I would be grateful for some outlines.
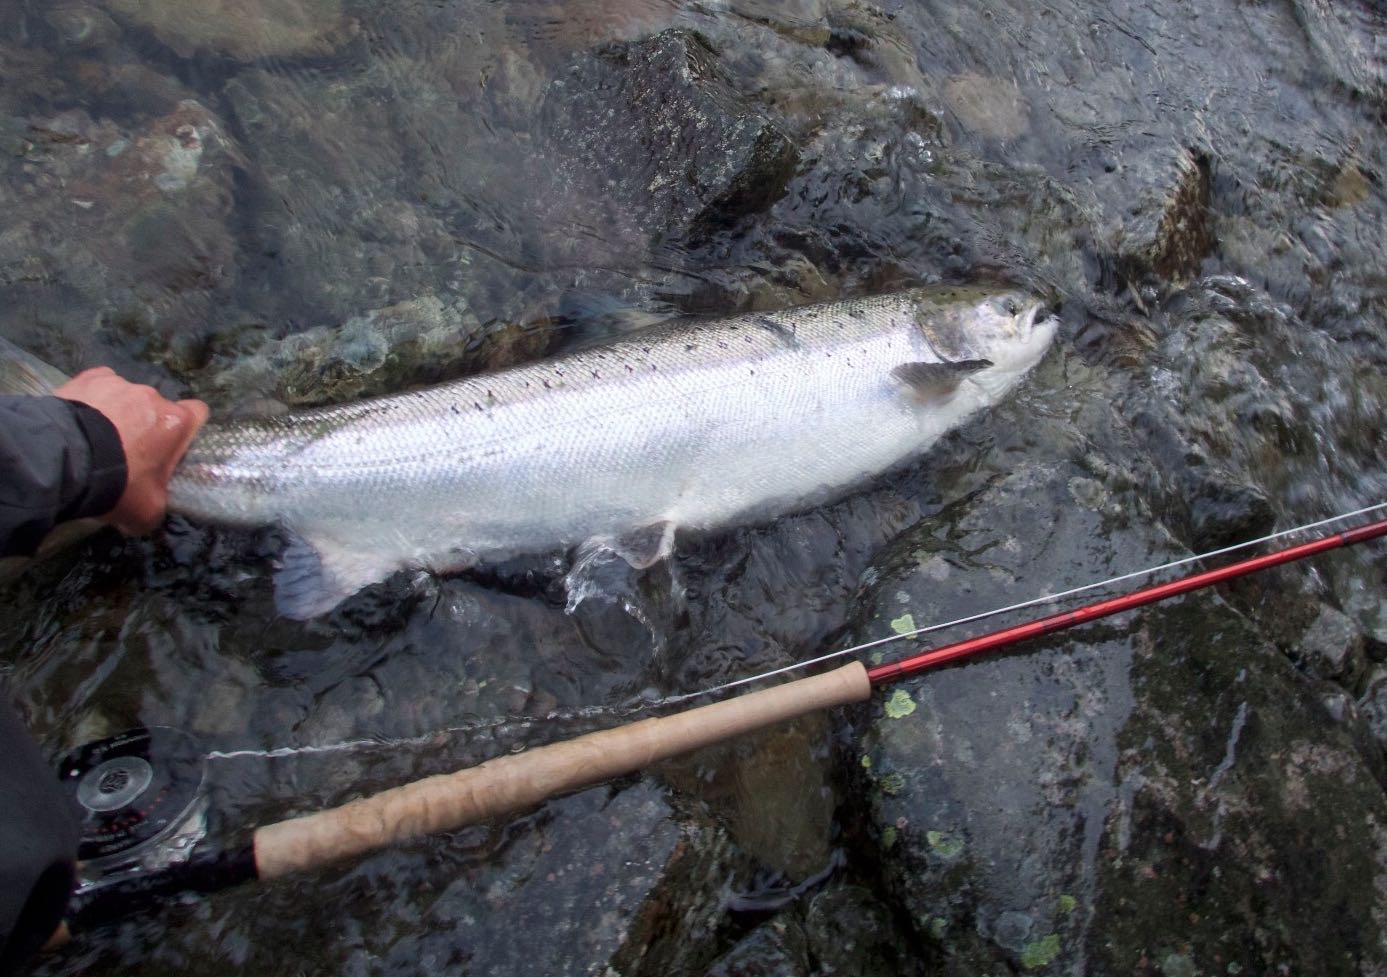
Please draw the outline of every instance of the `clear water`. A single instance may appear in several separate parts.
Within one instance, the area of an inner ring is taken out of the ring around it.
[[[540,354],[667,315],[778,307],[933,280],[1017,280],[1054,298],[1066,322],[1059,347],[1017,397],[910,467],[842,503],[680,543],[675,561],[566,613],[554,563],[489,568],[471,577],[395,579],[316,623],[276,619],[268,589],[275,533],[231,534],[177,521],[146,540],[97,535],[7,584],[0,632],[7,682],[41,741],[54,753],[137,724],[179,726],[214,750],[252,753],[210,764],[218,833],[339,802],[360,792],[608,724],[634,699],[694,690],[882,633],[863,617],[883,553],[913,528],[964,524],[970,497],[1029,458],[1104,459],[1115,519],[1155,522],[1178,552],[1260,523],[1230,486],[1252,488],[1281,526],[1382,500],[1384,217],[1383,63],[1376,58],[1371,9],[1316,4],[1158,3],[607,3],[71,0],[0,5],[0,201],[0,333],[69,371],[101,361],[171,394],[192,391],[226,412],[361,396]],[[507,824],[472,829],[302,879],[174,906],[95,933],[42,964],[42,972],[502,973],[697,970],[741,933],[741,906],[793,904],[805,879],[872,877],[850,842],[856,814],[837,747],[852,738],[841,716],[559,802]],[[1307,588],[1382,638],[1382,558],[1364,553],[1322,566]],[[1074,543],[1069,576],[1018,580],[1014,600],[1133,569],[1154,555],[1097,537]],[[663,884],[703,925],[635,956],[639,896]],[[254,752],[364,740],[380,745],[267,758]]]

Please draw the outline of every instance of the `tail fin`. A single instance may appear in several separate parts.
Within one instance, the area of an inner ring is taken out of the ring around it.
[[[51,394],[54,389],[64,383],[68,378],[64,373],[0,336],[0,394],[23,394],[39,396]]]

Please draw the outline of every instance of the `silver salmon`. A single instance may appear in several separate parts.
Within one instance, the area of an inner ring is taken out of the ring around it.
[[[361,588],[403,568],[446,569],[584,544],[606,545],[640,567],[668,555],[676,529],[706,530],[775,515],[837,495],[919,453],[970,414],[1001,399],[1045,353],[1057,326],[1033,296],[995,289],[942,287],[714,320],[679,320],[591,348],[418,391],[280,416],[206,426],[179,467],[170,488],[171,508],[197,520],[246,526],[280,523],[291,535],[274,583],[279,611],[295,619],[320,615]]]

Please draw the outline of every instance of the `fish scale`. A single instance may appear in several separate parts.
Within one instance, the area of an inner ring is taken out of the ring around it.
[[[674,529],[709,529],[773,516],[841,493],[919,453],[967,416],[1001,398],[1046,351],[1056,326],[1031,296],[999,289],[925,288],[876,297],[719,319],[678,321],[571,353],[414,392],[254,421],[207,425],[173,476],[170,507],[194,519],[233,525],[281,524],[291,536],[275,586],[281,611],[294,617],[315,617],[366,585],[405,567],[442,569],[585,544],[606,545],[641,566],[667,554]]]

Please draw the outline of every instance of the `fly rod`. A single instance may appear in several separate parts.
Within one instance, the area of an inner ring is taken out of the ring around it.
[[[148,813],[166,800],[168,811],[157,816],[151,826],[166,850],[172,833],[179,853],[159,856],[155,872],[134,869],[126,853],[124,867],[75,896],[68,919],[75,930],[128,914],[132,901],[187,890],[206,892],[255,879],[272,879],[314,869],[434,833],[449,831],[533,808],[548,799],[634,773],[654,763],[816,711],[867,700],[874,688],[939,667],[1291,562],[1387,535],[1387,518],[1209,570],[924,651],[870,668],[857,661],[823,673],[663,717],[651,718],[494,759],[451,773],[431,776],[332,808],[256,828],[244,844],[212,851],[189,825],[189,810],[200,825],[206,808],[182,797],[198,790],[178,787],[178,778],[150,763],[156,754],[177,748],[186,734],[160,727],[139,730],[83,747],[64,762],[61,773],[90,813],[112,815],[89,833],[98,861],[122,858],[120,829],[101,830],[102,823],[128,826],[132,807]]]

